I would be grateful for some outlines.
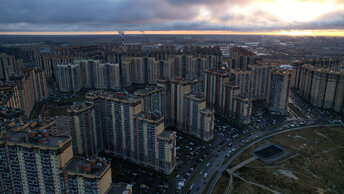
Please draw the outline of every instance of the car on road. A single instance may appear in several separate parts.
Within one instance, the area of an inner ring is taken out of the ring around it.
[[[194,184],[192,184],[189,189],[191,192],[192,188],[193,190]]]

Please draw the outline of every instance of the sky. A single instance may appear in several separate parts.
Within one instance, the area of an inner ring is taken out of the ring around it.
[[[0,0],[0,34],[109,34],[121,31],[131,34],[250,34],[263,34],[310,35],[335,35],[344,36],[344,0]]]

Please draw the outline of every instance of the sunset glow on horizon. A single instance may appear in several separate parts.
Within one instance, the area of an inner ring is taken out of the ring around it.
[[[328,29],[326,30],[286,30],[266,32],[239,32],[235,31],[213,30],[183,30],[175,31],[177,30],[167,31],[124,31],[125,34],[134,35],[260,35],[283,36],[325,36],[344,37],[344,30],[336,30]],[[0,35],[118,35],[119,33],[118,31],[114,31],[92,32],[84,32],[86,31],[78,32],[61,32],[55,31],[57,32],[0,32]]]
[[[22,1],[4,0],[0,5],[0,34],[16,35],[90,35],[115,34],[119,31],[124,31],[128,34],[155,34],[216,35],[276,35],[299,36],[344,36],[344,1],[340,0],[214,0],[210,1],[204,0],[102,0],[95,1],[89,0],[75,0],[71,1],[65,0],[56,1],[52,0],[40,0]]]

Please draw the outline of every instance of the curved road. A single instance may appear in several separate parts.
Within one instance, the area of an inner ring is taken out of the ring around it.
[[[219,172],[216,176],[214,180],[211,184],[209,188],[211,188],[206,193],[211,194],[214,188],[216,183],[222,174],[224,170],[226,170],[230,163],[243,152],[253,145],[264,139],[272,136],[290,131],[308,128],[321,127],[325,127],[336,126],[343,127],[344,125],[340,124],[329,124],[325,125],[311,125],[300,127],[285,129],[277,131],[273,133],[270,132],[276,129],[274,128],[267,131],[261,132],[260,131],[259,135],[255,135],[257,138],[244,147],[239,151],[234,154],[227,162],[225,165],[222,165],[222,160],[220,161],[221,165],[217,168],[213,170],[213,173],[208,172],[209,176],[210,178],[215,171]],[[199,178],[198,176],[194,182],[195,186],[196,185],[200,183]],[[233,147],[240,145],[241,142],[237,142]],[[243,139],[248,139],[248,140],[252,139],[252,135],[248,137]]]

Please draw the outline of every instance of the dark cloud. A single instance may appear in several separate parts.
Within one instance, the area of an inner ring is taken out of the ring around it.
[[[311,22],[298,23],[298,22],[289,23],[283,22],[275,16],[271,15],[265,11],[259,9],[252,12],[233,12],[233,7],[239,7],[254,2],[253,0],[151,0],[47,0],[1,0],[0,5],[0,32],[9,31],[101,31],[136,30],[140,31],[151,30],[257,30],[290,29],[299,28],[306,29],[343,28],[344,24],[344,13],[341,11],[324,15]],[[199,13],[201,8],[206,8],[210,15],[204,18],[199,19]],[[344,1],[340,0],[337,3],[341,3]]]
[[[186,11],[174,6],[170,6],[167,2],[156,0],[96,0],[98,1],[90,0],[29,0],[18,1],[14,0],[2,0],[0,6],[0,24],[6,24],[23,23],[30,24],[61,25],[65,24],[85,26],[117,25],[141,25],[168,22],[178,20],[191,19],[197,12],[197,10],[190,10]]]

